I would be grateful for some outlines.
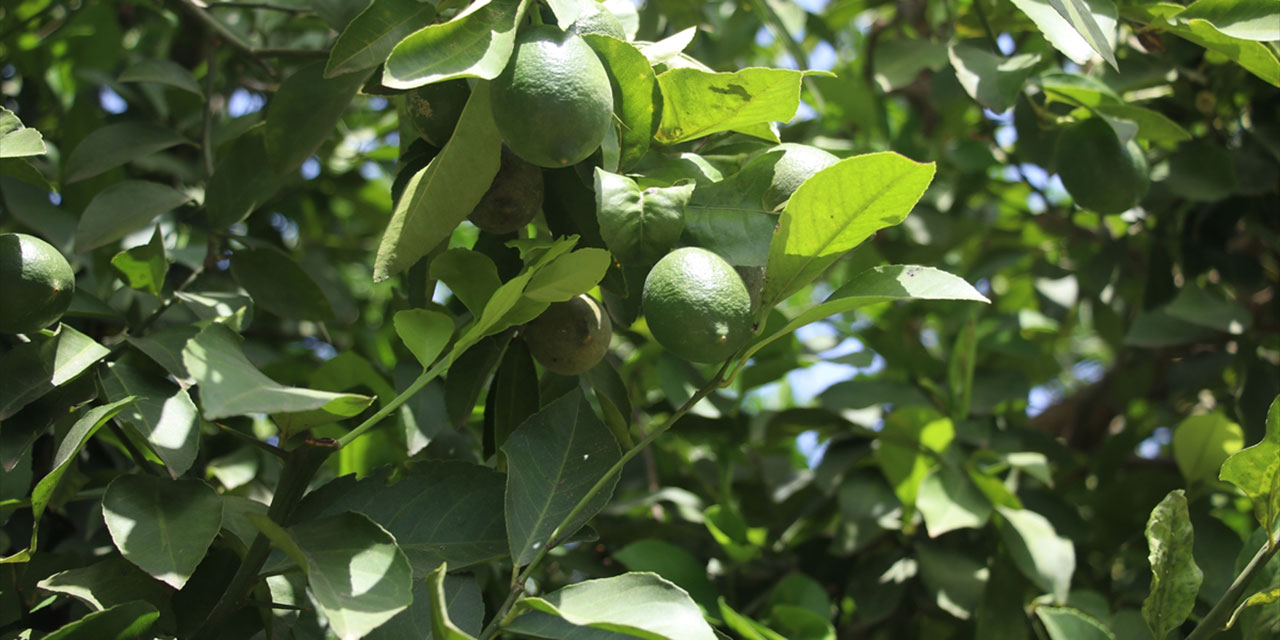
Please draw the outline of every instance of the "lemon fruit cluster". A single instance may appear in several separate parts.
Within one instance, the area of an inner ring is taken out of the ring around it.
[[[740,348],[751,335],[753,322],[750,295],[739,274],[719,255],[703,248],[685,247],[670,252],[655,264],[646,278],[642,293],[642,306],[651,334],[662,346],[679,357],[695,362],[711,363],[725,360]]]
[[[491,84],[491,106],[494,123],[509,148],[521,158],[540,167],[558,168],[581,162],[597,150],[613,122],[613,94],[606,70],[589,45],[577,33],[562,31],[552,25],[541,25],[526,30],[519,35],[507,66]]]
[[[522,334],[534,358],[548,370],[563,375],[577,375],[590,369],[602,360],[608,349],[612,335],[612,321],[602,305],[589,295],[581,294],[567,301],[550,304],[548,309],[524,327]]]
[[[56,248],[39,238],[19,233],[0,234],[0,333],[27,333],[40,330],[58,321],[70,306],[75,286],[74,273],[66,259]]]

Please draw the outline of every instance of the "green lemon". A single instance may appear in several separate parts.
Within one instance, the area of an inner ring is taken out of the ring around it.
[[[434,146],[442,147],[451,136],[464,107],[470,96],[470,89],[466,79],[456,79],[444,82],[425,85],[409,91],[405,97],[405,108],[410,117],[414,127],[422,138]]]
[[[597,300],[583,293],[567,301],[551,304],[546,311],[525,326],[521,334],[527,343],[531,353],[547,370],[564,375],[577,375],[594,367],[607,353],[612,334],[612,325],[610,317]]]
[[[544,197],[544,183],[541,169],[521,159],[504,146],[502,150],[500,168],[491,185],[469,217],[472,223],[486,232],[500,235],[512,233],[528,224],[539,213]]]
[[[579,35],[598,34],[610,36],[624,41],[627,39],[622,25],[616,16],[597,2],[592,1],[585,3],[582,11],[577,19],[570,25],[569,30]]]
[[[739,274],[716,253],[698,247],[687,247],[672,251],[656,263],[649,273],[643,286],[642,305],[652,335],[664,347],[676,355],[694,362],[720,362],[731,356],[751,335],[753,322],[750,295]]]
[[[506,69],[492,82],[491,89],[493,119],[502,137],[515,154],[535,165],[554,168],[575,164],[585,159],[599,148],[613,121],[613,98],[608,76],[601,62],[582,38],[549,25],[532,27],[520,34]]]
[[[1130,209],[1145,195],[1149,186],[1148,165],[1141,148],[1134,140],[1122,146],[1113,128],[1102,118],[1089,118],[1066,129],[1059,138],[1055,153],[1055,164],[1064,186],[1079,206],[1104,214],[1118,214]]]
[[[774,211],[780,208],[803,182],[819,171],[839,161],[837,156],[816,147],[794,143],[783,143],[769,150],[747,163],[740,172],[749,185],[755,182],[767,183],[762,196],[762,204],[765,210]]]
[[[66,259],[56,248],[39,238],[19,233],[0,234],[0,333],[27,333],[37,331],[58,321],[70,305],[75,285],[74,273]]]

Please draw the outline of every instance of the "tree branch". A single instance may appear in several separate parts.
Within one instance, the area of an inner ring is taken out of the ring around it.
[[[329,55],[327,51],[311,49],[300,49],[273,47],[257,47],[247,41],[221,21],[211,16],[197,0],[177,0],[187,13],[199,21],[238,51],[250,57],[258,64],[268,71],[272,70],[264,63],[264,58],[285,57],[316,58],[325,58]]]

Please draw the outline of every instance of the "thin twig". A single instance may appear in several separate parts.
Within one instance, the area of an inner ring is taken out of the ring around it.
[[[298,49],[275,47],[258,47],[251,44],[225,24],[212,16],[194,0],[177,0],[180,5],[193,17],[199,21],[238,51],[251,57],[256,63],[269,72],[274,71],[266,65],[264,58],[284,57],[325,58],[329,55],[327,51],[310,49]]]
[[[306,8],[279,5],[263,2],[211,2],[206,4],[206,8],[211,9],[229,9],[233,8],[244,9],[254,9],[275,11],[293,14],[304,14],[310,10]]]

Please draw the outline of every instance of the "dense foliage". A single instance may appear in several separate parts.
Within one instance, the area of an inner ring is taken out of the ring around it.
[[[481,0],[9,1],[0,6],[0,227],[44,239],[69,259],[77,285],[68,311],[47,329],[0,336],[0,638],[595,638],[821,640],[840,638],[1277,638],[1280,625],[1280,175],[1280,5],[1273,0],[808,0]],[[714,278],[666,277],[651,330],[642,296],[649,268],[678,247],[702,247],[723,259]],[[610,344],[556,359],[550,340],[582,345],[612,330]],[[516,66],[526,42],[555,44],[539,53]],[[555,91],[580,97],[562,111]]]

